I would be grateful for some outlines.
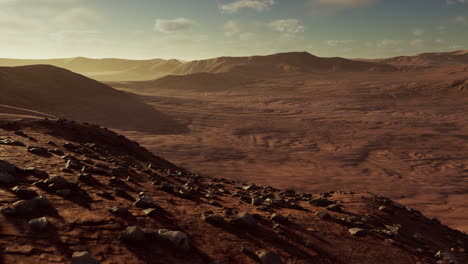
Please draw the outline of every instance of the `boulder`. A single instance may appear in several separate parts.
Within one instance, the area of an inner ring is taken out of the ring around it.
[[[36,147],[30,146],[27,148],[28,152],[35,154],[35,155],[44,156],[50,155],[49,152],[49,150],[45,148],[40,147]]]
[[[143,230],[140,227],[136,226],[130,226],[125,229],[125,230],[121,232],[121,238],[124,240],[132,242],[140,242],[145,240],[145,234]]]
[[[15,180],[15,174],[17,170],[16,166],[13,165],[8,162],[1,160],[0,161],[0,184],[9,184],[14,182]]]
[[[90,253],[86,251],[81,251],[83,252],[74,252],[72,256],[72,264],[99,264],[99,263]]]
[[[16,186],[11,189],[11,191],[20,198],[23,199],[31,199],[38,196],[38,193],[35,191],[24,187],[18,186]]]
[[[71,183],[65,178],[61,176],[57,175],[52,175],[44,182],[47,184],[52,187],[56,190],[62,189],[66,189],[71,186]]]
[[[333,202],[325,198],[315,198],[317,199],[313,199],[309,201],[309,204],[315,206],[325,207],[331,205],[329,204],[333,204]]]
[[[322,219],[331,219],[331,215],[326,212],[320,211],[321,212],[316,212],[316,214],[314,214]]]
[[[139,208],[153,208],[157,207],[156,203],[155,202],[152,198],[151,196],[144,192],[140,192],[138,197],[133,206]]]
[[[271,215],[270,219],[274,222],[280,223],[284,223],[288,221],[288,218],[280,214],[275,213]]]
[[[10,184],[15,182],[15,176],[12,174],[6,172],[0,171],[0,184]]]
[[[28,223],[29,227],[36,230],[43,230],[47,228],[49,224],[47,217],[40,217],[42,218],[31,219]]]
[[[392,208],[385,206],[381,206],[377,209],[380,211],[393,215],[395,212],[396,211]]]
[[[116,206],[108,210],[110,212],[116,215],[122,216],[129,215],[130,213],[126,207]]]
[[[159,237],[170,242],[173,247],[180,250],[185,251],[185,252],[190,250],[189,240],[187,234],[183,232],[179,231],[174,231],[163,229],[159,229],[158,232]]]
[[[349,229],[348,230],[348,231],[351,235],[356,236],[364,236],[365,234],[365,230],[360,228],[351,228]]]
[[[13,141],[9,139],[0,139],[0,145],[4,145],[17,146],[25,147],[25,144],[19,141]]]
[[[246,212],[242,212],[238,214],[237,214],[232,221],[235,224],[247,227],[252,228],[257,226],[257,222],[255,218],[250,214]]]
[[[256,254],[260,263],[263,264],[281,264],[283,263],[278,255],[275,253],[263,250],[256,253]]]
[[[208,214],[202,214],[202,219],[206,222],[215,225],[221,225],[225,223],[225,221],[223,217],[216,214],[210,213],[206,213]]]
[[[338,212],[342,212],[342,209],[340,205],[336,204],[332,204],[326,207],[326,209],[330,211]]]

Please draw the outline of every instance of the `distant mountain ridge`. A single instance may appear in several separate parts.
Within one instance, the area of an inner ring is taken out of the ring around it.
[[[208,73],[212,74],[227,73],[231,75],[244,76],[248,75],[258,77],[292,73],[308,73],[339,72],[343,71],[350,72],[388,72],[397,71],[403,68],[418,69],[422,68],[459,65],[468,64],[468,50],[434,53],[424,53],[413,56],[403,56],[380,59],[349,59],[337,57],[318,57],[306,52],[291,52],[260,56],[232,57],[220,57],[202,60],[184,61],[173,59],[167,60],[161,59],[139,60],[117,59],[112,58],[100,59],[93,59],[81,57],[60,59],[32,60],[24,59],[0,59],[0,66],[19,66],[39,64],[46,64],[70,70],[100,81],[148,81],[171,75],[186,75],[202,73]]]
[[[395,69],[391,66],[376,62],[355,61],[342,58],[323,58],[315,56],[306,52],[291,52],[262,56],[238,57],[222,57],[204,60],[199,60],[184,62],[177,60],[164,60],[160,59],[146,60],[102,59],[92,59],[80,57],[64,59],[32,60],[0,59],[0,66],[19,66],[37,64],[47,64],[67,69],[101,81],[134,81],[151,80],[170,75],[185,75],[199,73],[224,73],[228,72],[232,73],[266,75],[293,72],[319,72],[342,71],[394,71]]]
[[[401,56],[390,58],[383,59],[369,60],[370,61],[382,63],[390,65],[397,67],[410,67],[414,68],[423,67],[434,67],[449,66],[464,65],[468,64],[468,50],[458,50],[460,51],[448,52],[427,53],[423,53],[413,56]]]

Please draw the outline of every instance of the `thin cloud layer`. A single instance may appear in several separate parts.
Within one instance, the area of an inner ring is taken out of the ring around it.
[[[242,9],[252,9],[259,12],[266,10],[269,7],[275,4],[275,0],[239,0],[226,4],[220,5],[219,8],[223,13],[228,13],[232,14],[237,12]]]
[[[176,18],[174,19],[156,19],[154,29],[157,31],[165,33],[170,33],[175,32],[186,31],[190,30],[195,23],[193,22],[195,21],[185,18]]]

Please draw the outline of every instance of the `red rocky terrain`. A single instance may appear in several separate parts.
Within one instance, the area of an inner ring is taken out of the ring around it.
[[[468,263],[468,235],[440,224],[437,219],[430,219],[415,210],[380,196],[365,192],[339,191],[324,193],[302,193],[234,181],[195,174],[154,155],[134,142],[109,130],[93,125],[81,124],[64,120],[38,120],[32,121],[0,122],[0,263],[74,263],[78,264],[105,263],[261,263],[265,264],[288,263],[402,263]]]

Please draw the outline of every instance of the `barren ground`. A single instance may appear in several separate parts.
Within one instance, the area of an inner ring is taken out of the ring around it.
[[[440,218],[443,223],[463,231],[468,231],[468,153],[468,97],[465,91],[459,91],[451,85],[452,81],[467,77],[466,68],[460,67],[423,72],[300,75],[281,76],[276,79],[265,79],[237,88],[207,87],[207,89],[191,90],[189,83],[184,90],[171,90],[160,87],[152,89],[137,89],[113,85],[119,89],[139,94],[143,100],[176,120],[188,125],[190,132],[178,135],[154,135],[146,133],[127,131],[118,131],[135,140],[155,153],[192,170],[215,176],[220,175],[265,185],[285,188],[293,187],[302,191],[319,192],[338,189],[347,190],[364,190],[387,196],[407,205],[422,210],[427,216]]]

